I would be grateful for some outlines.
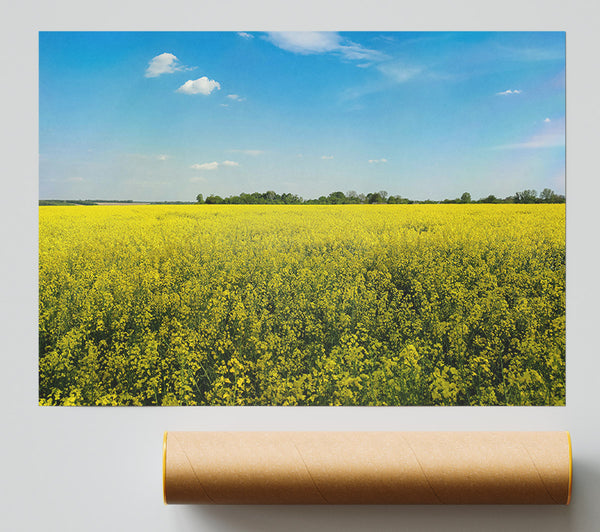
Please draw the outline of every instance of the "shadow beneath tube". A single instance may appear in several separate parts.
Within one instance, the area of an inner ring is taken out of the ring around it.
[[[169,508],[174,514],[181,530],[219,532],[223,531],[268,532],[272,531],[301,532],[335,531],[352,532],[374,531],[381,532],[393,531],[446,532],[482,531],[487,532],[530,532],[540,530],[547,532],[585,532],[599,530],[600,514],[600,472],[595,464],[574,460],[572,497],[570,505],[367,505],[225,505],[173,506]]]
[[[493,532],[545,530],[562,532],[573,529],[572,524],[573,506],[505,506],[493,505],[471,506],[400,506],[353,506],[330,505],[319,506],[286,506],[200,506],[183,508],[189,525],[194,520],[197,527],[189,530],[199,530],[261,532],[274,531],[298,532],[333,531],[355,532],[372,530],[380,532],[406,530],[455,532],[469,530]]]

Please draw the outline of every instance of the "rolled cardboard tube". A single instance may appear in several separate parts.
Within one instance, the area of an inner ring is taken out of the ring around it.
[[[570,436],[568,432],[165,432],[163,451],[163,483],[165,504],[196,504],[570,504],[572,465]]]

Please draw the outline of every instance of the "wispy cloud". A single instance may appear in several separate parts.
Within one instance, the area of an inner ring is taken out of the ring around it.
[[[247,32],[237,32],[237,35],[246,39],[253,39],[254,37],[253,35]]]
[[[550,123],[551,121],[551,119],[549,118],[545,118],[544,121],[546,123]]]
[[[219,167],[219,163],[215,161],[214,162],[198,164],[194,164],[190,167],[193,169],[202,170],[215,170]]]
[[[343,37],[338,32],[314,32],[292,31],[290,32],[268,32],[266,38],[269,42],[282,49],[293,53],[305,55],[316,54],[324,54],[329,53],[337,55],[349,60],[382,60],[385,56],[381,52],[366,48]]]
[[[64,181],[71,182],[82,182],[86,180],[82,177],[78,176],[75,176],[73,177],[68,178]]]
[[[325,160],[329,160],[334,159],[334,156],[332,155],[324,155],[320,157],[322,158],[321,159]]]
[[[539,48],[541,47],[522,46],[524,47],[498,45],[495,52],[499,57],[507,57],[513,60],[520,61],[530,61],[534,62],[541,61],[564,60],[565,56],[564,46],[558,46]]]
[[[158,160],[163,161],[167,160],[169,157],[168,155],[164,154],[159,154],[157,157]]]
[[[377,79],[373,79],[362,85],[347,88],[341,94],[341,101],[355,100],[367,95],[372,94],[391,89],[405,83],[410,82],[416,79],[426,78],[431,80],[442,79],[442,77],[428,71],[422,66],[408,64],[403,61],[393,60],[376,63],[374,67],[382,76]]]
[[[196,176],[189,179],[190,182],[206,182],[207,180],[205,177],[201,176]]]
[[[369,163],[374,164],[383,163],[387,163],[388,161],[387,159],[383,158],[379,159],[372,159],[368,160]]]
[[[175,91],[185,94],[194,95],[196,94],[209,95],[215,90],[220,90],[220,83],[214,80],[211,80],[205,76],[195,80],[189,80]]]
[[[227,97],[228,98],[235,101],[241,102],[246,100],[246,98],[244,98],[236,94],[228,94]]]
[[[145,77],[157,77],[163,74],[170,74],[179,71],[185,71],[192,70],[196,67],[189,67],[182,65],[176,56],[171,53],[163,53],[151,59],[145,73]]]
[[[395,83],[404,83],[423,73],[423,67],[419,66],[410,65],[400,62],[388,62],[377,65],[377,70],[379,71]]]
[[[232,167],[238,167],[241,165],[237,162],[228,160],[225,160],[220,163],[216,161],[210,162],[209,163],[195,164],[191,166],[192,169],[201,170],[216,170],[219,166]]]
[[[369,94],[383,91],[417,78],[441,79],[444,77],[427,70],[424,66],[409,63],[405,60],[398,60],[378,50],[367,48],[360,44],[353,42],[336,32],[268,32],[265,39],[281,49],[294,53],[303,55],[318,54],[332,54],[347,60],[357,61],[356,66],[362,69],[373,68],[382,75],[377,79],[373,79],[362,85],[345,89],[341,95],[342,101],[353,100]]]
[[[507,89],[507,90],[499,92],[496,93],[496,95],[504,96],[505,95],[513,95],[520,94],[522,91],[519,89]]]
[[[561,147],[565,145],[565,124],[564,119],[553,121],[546,119],[540,129],[530,137],[521,142],[496,146],[493,149],[507,150],[520,149],[531,149]]]

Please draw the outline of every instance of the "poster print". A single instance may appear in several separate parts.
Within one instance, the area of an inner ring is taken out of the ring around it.
[[[39,403],[45,405],[556,405],[565,404],[565,34],[561,32],[475,32],[471,33],[273,32],[43,32],[39,34]]]

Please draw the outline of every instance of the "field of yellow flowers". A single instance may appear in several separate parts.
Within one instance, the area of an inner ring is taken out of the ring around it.
[[[228,206],[206,205],[166,206],[125,206],[39,207],[39,402],[44,405],[557,405],[565,403],[565,205],[452,205]]]

